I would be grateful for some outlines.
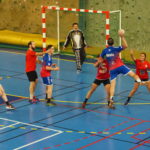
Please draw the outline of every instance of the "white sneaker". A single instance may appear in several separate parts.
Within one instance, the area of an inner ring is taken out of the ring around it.
[[[6,105],[6,109],[11,110],[17,109],[12,105],[10,104],[8,105]]]
[[[81,70],[77,69],[77,73],[83,72],[81,71],[83,70],[79,69]]]

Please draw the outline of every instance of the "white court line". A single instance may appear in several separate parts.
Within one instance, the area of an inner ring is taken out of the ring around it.
[[[62,134],[60,133],[56,133],[50,136],[48,136],[44,138],[40,139],[30,143],[17,148],[13,149],[14,150],[19,150],[23,148],[31,145],[37,143],[46,139],[50,138],[59,134]]]
[[[49,130],[61,133],[64,131],[58,130],[53,129],[40,126],[26,123],[17,121],[4,118],[0,118],[2,120],[4,120],[18,123],[19,125],[19,123],[22,124],[30,126],[34,126],[35,127]]]
[[[41,126],[30,124],[22,122],[17,121],[4,118],[0,118],[1,120],[12,121],[10,122],[14,122],[16,123],[8,126],[11,126],[17,124],[22,124],[30,126],[33,126],[39,128],[46,129],[57,132],[57,133],[51,135],[38,140],[32,142],[17,148],[13,149],[14,150],[18,150],[23,148],[34,144],[44,140],[50,138],[59,134],[63,133],[64,131],[57,130],[43,127]]]
[[[20,122],[13,124],[6,126],[2,128],[0,128],[0,130],[2,130],[11,126],[13,126],[21,123],[18,123]]]

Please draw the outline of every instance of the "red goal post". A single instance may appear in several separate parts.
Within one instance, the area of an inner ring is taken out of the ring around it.
[[[120,10],[114,11],[105,11],[97,10],[83,9],[71,8],[67,8],[55,6],[44,6],[40,7],[42,8],[42,41],[43,51],[47,50],[46,49],[46,37],[47,39],[46,32],[46,11],[49,10],[57,11],[57,30],[58,46],[58,52],[60,52],[60,48],[59,44],[60,42],[59,38],[60,40],[59,29],[59,11],[63,11],[76,12],[89,13],[104,14],[105,16],[106,23],[105,24],[105,28],[106,32],[105,33],[106,41],[106,45],[107,47],[107,43],[109,36],[110,38],[110,13],[113,13],[120,12],[120,20],[119,27],[121,30],[121,12]]]

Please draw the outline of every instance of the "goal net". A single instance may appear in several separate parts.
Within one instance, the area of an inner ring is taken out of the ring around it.
[[[61,53],[72,53],[72,48],[70,44],[67,48],[67,49],[63,50],[63,45],[70,30],[72,30],[72,24],[74,23],[78,23],[79,25],[79,29],[81,29],[84,35],[86,42],[88,46],[86,51],[88,56],[89,55],[96,55],[100,53],[102,49],[106,47],[107,45],[107,41],[110,36],[114,38],[117,42],[116,41],[116,45],[121,43],[120,42],[119,38],[117,35],[118,29],[121,28],[121,10],[113,11],[89,10],[87,9],[65,8],[64,8],[56,6],[42,6],[42,32],[43,46],[43,50],[47,49],[46,48],[46,45],[51,44],[55,46],[56,48],[56,52]]]

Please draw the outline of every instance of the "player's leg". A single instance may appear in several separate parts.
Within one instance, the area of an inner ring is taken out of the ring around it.
[[[34,95],[33,99],[37,100],[38,101],[39,101],[38,98],[35,97],[35,91],[37,86],[38,80],[38,76],[36,71],[35,70],[33,77],[34,77],[34,81],[35,83],[33,87]]]
[[[150,81],[147,81],[147,82],[146,86],[149,92],[150,92]]]
[[[126,66],[127,65],[122,65],[124,66],[120,66],[118,69],[118,72],[121,74],[125,75],[129,75],[130,77],[134,78],[135,81],[138,81],[136,82],[140,84],[141,82],[141,80],[138,75],[136,75],[133,71],[129,70],[131,69]]]
[[[125,105],[127,105],[131,99],[132,97],[138,89],[139,88],[139,84],[136,82],[135,81],[133,89],[131,91],[128,96],[128,98],[124,104]]]
[[[114,97],[116,85],[116,79],[119,74],[119,69],[117,68],[110,71],[110,80],[111,78],[110,87],[110,100],[108,102],[108,107],[113,108],[114,108],[113,103],[114,105]]]
[[[33,99],[37,102],[37,101],[41,101],[35,96],[35,91],[37,86],[38,80],[38,78],[36,78],[35,83],[33,87],[33,91],[34,91],[33,95]]]
[[[53,88],[53,84],[45,86],[47,87],[46,94],[47,92],[47,105],[56,105],[56,103],[52,102],[52,96]]]
[[[34,96],[35,88],[35,81],[30,81],[29,91],[30,95],[29,93],[30,97],[30,100],[32,100]]]
[[[38,78],[36,78],[34,86],[34,93],[35,91],[37,86],[38,80]]]
[[[52,102],[52,96],[53,88],[53,84],[52,77],[51,76],[43,78],[43,82],[46,86],[46,90],[47,100],[46,98],[47,102],[47,105],[56,105],[56,103]]]
[[[86,104],[88,100],[96,89],[100,84],[102,82],[99,80],[95,79],[91,86],[90,90],[87,92],[85,99],[82,105],[82,108],[85,108]]]
[[[80,50],[75,50],[74,53],[75,51],[76,63],[77,67],[77,71],[81,71],[81,63],[80,54]]]
[[[81,67],[83,63],[85,61],[86,55],[85,50],[86,49],[82,48],[80,50],[80,57]]]
[[[116,77],[115,79],[111,80],[110,89],[110,98],[108,102],[108,107],[113,108],[114,108],[113,103],[114,105],[114,97],[116,85]]]
[[[110,99],[112,99],[112,101],[115,93],[116,83],[116,79],[114,79],[112,80],[111,81],[110,94]]]
[[[115,93],[116,83],[116,79],[119,74],[118,68],[115,69],[110,71],[110,81],[111,79],[110,84],[110,100],[113,101],[113,98]]]
[[[98,86],[97,84],[93,83],[90,90],[88,92],[86,96],[86,99],[89,99]]]
[[[51,99],[52,95],[53,87],[52,83],[51,85],[47,85],[46,87],[47,99]]]
[[[30,98],[29,102],[36,102],[36,100],[34,96],[36,87],[38,81],[38,77],[36,71],[30,71],[32,72],[27,72],[27,76],[30,83],[29,88],[29,94]]]
[[[6,103],[6,109],[15,109],[15,107],[8,102],[8,98],[7,97],[4,89],[2,85],[0,85],[0,95],[5,103]]]
[[[103,82],[107,96],[107,100],[109,104],[110,96],[110,80],[108,79]]]
[[[128,74],[130,77],[134,78],[135,82],[136,80],[138,84],[139,83],[140,85],[141,81],[141,80],[138,75],[133,72],[134,71],[129,71]]]

